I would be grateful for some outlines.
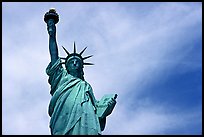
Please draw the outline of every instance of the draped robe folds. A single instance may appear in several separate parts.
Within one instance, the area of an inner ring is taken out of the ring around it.
[[[92,89],[89,83],[78,78],[74,77],[67,72],[62,66],[60,58],[52,65],[50,62],[46,69],[46,72],[49,77],[48,82],[51,86],[50,94],[52,95],[49,105],[48,113],[51,118],[50,123],[51,134],[54,135],[81,135],[79,134],[88,135],[96,135],[101,134],[100,124],[97,115],[95,114],[96,110],[96,105],[97,101],[94,96]]]

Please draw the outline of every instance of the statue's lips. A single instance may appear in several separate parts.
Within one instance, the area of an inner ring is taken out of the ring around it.
[[[79,69],[79,67],[71,67],[71,70],[76,71],[80,70]]]

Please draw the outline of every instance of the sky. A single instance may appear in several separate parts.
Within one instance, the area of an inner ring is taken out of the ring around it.
[[[75,40],[78,53],[87,45],[87,49],[83,54],[84,56],[91,55],[95,55],[86,61],[96,64],[92,66],[85,66],[84,71],[86,81],[91,84],[96,99],[100,100],[104,94],[118,93],[117,103],[111,115],[107,116],[107,121],[105,129],[101,134],[108,135],[202,135],[202,3],[194,2],[125,2],[57,2],[2,2],[2,134],[7,135],[50,135],[49,122],[50,118],[48,114],[48,105],[51,98],[50,91],[50,87],[45,70],[50,61],[50,57],[48,45],[48,35],[46,25],[43,19],[45,13],[51,8],[55,8],[59,15],[60,21],[56,24],[57,30],[57,42],[60,57],[66,57],[66,53],[62,50],[63,45],[68,51],[73,52],[73,44]]]

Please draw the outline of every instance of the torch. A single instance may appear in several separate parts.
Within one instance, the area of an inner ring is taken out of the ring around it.
[[[55,9],[54,8],[50,8],[50,10],[49,11],[45,13],[44,18],[44,20],[47,24],[48,28],[48,32],[50,32],[55,31],[53,29],[55,28],[55,23],[56,25],[59,21],[59,15],[57,14]],[[52,27],[53,25],[54,27]]]

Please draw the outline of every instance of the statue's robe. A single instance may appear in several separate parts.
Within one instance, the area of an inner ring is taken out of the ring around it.
[[[54,135],[96,135],[101,134],[101,130],[99,120],[96,114],[96,105],[97,101],[94,96],[92,89],[89,83],[73,76],[67,73],[67,72],[62,66],[60,58],[52,65],[50,62],[46,69],[46,72],[49,77],[48,82],[51,86],[50,94],[52,95],[49,106],[48,113],[51,118],[50,123],[51,134]]]

